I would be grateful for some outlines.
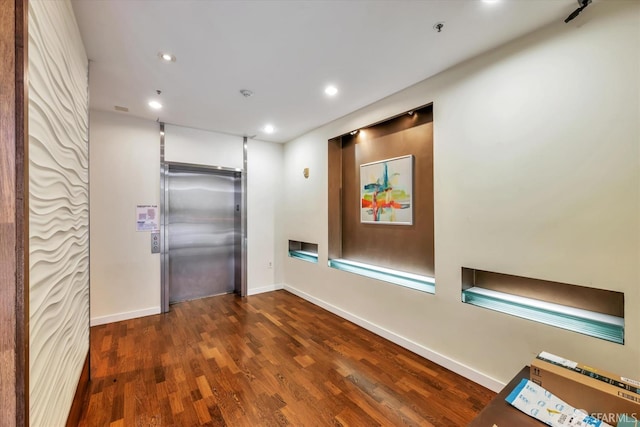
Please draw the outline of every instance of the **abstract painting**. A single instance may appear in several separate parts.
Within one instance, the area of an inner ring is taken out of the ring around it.
[[[360,165],[360,179],[361,223],[413,225],[413,217],[412,199],[413,195],[413,155],[399,157]]]

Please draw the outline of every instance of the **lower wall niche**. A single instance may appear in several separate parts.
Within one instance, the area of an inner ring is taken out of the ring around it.
[[[314,263],[318,263],[318,244],[299,241],[289,240],[289,248],[288,252],[290,257],[295,258]]]
[[[462,301],[466,303],[591,336],[624,345],[624,294],[620,292],[586,287],[486,271],[462,267]]]

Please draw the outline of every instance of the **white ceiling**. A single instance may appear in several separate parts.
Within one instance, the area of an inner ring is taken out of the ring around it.
[[[90,96],[92,109],[114,111],[115,105],[129,108],[129,115],[181,125],[237,135],[253,136],[266,141],[284,142],[407,87],[467,59],[548,24],[561,21],[578,6],[576,0],[504,0],[491,4],[476,0],[330,0],[326,1],[284,0],[227,1],[223,0],[72,0],[90,63]],[[164,63],[157,56],[162,50],[175,54],[177,62]],[[322,90],[331,82],[341,91],[333,98],[327,97]],[[164,106],[160,111],[152,111],[147,104],[150,99],[159,99]],[[268,135],[262,129],[269,122],[277,128],[275,133]],[[443,32],[437,33],[432,27],[439,21],[445,21]],[[255,95],[245,99],[239,89],[251,89]]]

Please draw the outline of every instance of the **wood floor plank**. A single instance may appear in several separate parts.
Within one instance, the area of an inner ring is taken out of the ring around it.
[[[171,313],[93,327],[91,331],[91,373],[90,396],[80,422],[80,427],[121,426],[395,426],[464,426],[494,397],[494,393],[285,291],[278,291],[244,298],[226,295],[172,305]]]

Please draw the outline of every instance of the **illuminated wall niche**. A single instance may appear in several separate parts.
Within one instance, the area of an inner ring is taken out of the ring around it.
[[[329,140],[328,147],[329,266],[342,270],[431,293],[435,290],[434,249],[433,153],[433,120],[432,105],[427,105]],[[386,209],[405,209],[409,199],[413,215],[411,224],[361,221],[362,210],[371,206],[371,195],[362,202],[360,171],[363,165],[412,155],[412,184],[410,199],[405,197],[393,204],[395,185],[400,186],[392,170],[369,185],[377,188],[377,206],[387,206]]]
[[[462,267],[462,301],[465,303],[580,333],[624,345],[624,293],[581,286]]]
[[[304,241],[288,240],[288,246],[289,244],[288,251],[289,257],[295,258],[314,263],[318,263],[318,246],[316,243],[302,242]]]

